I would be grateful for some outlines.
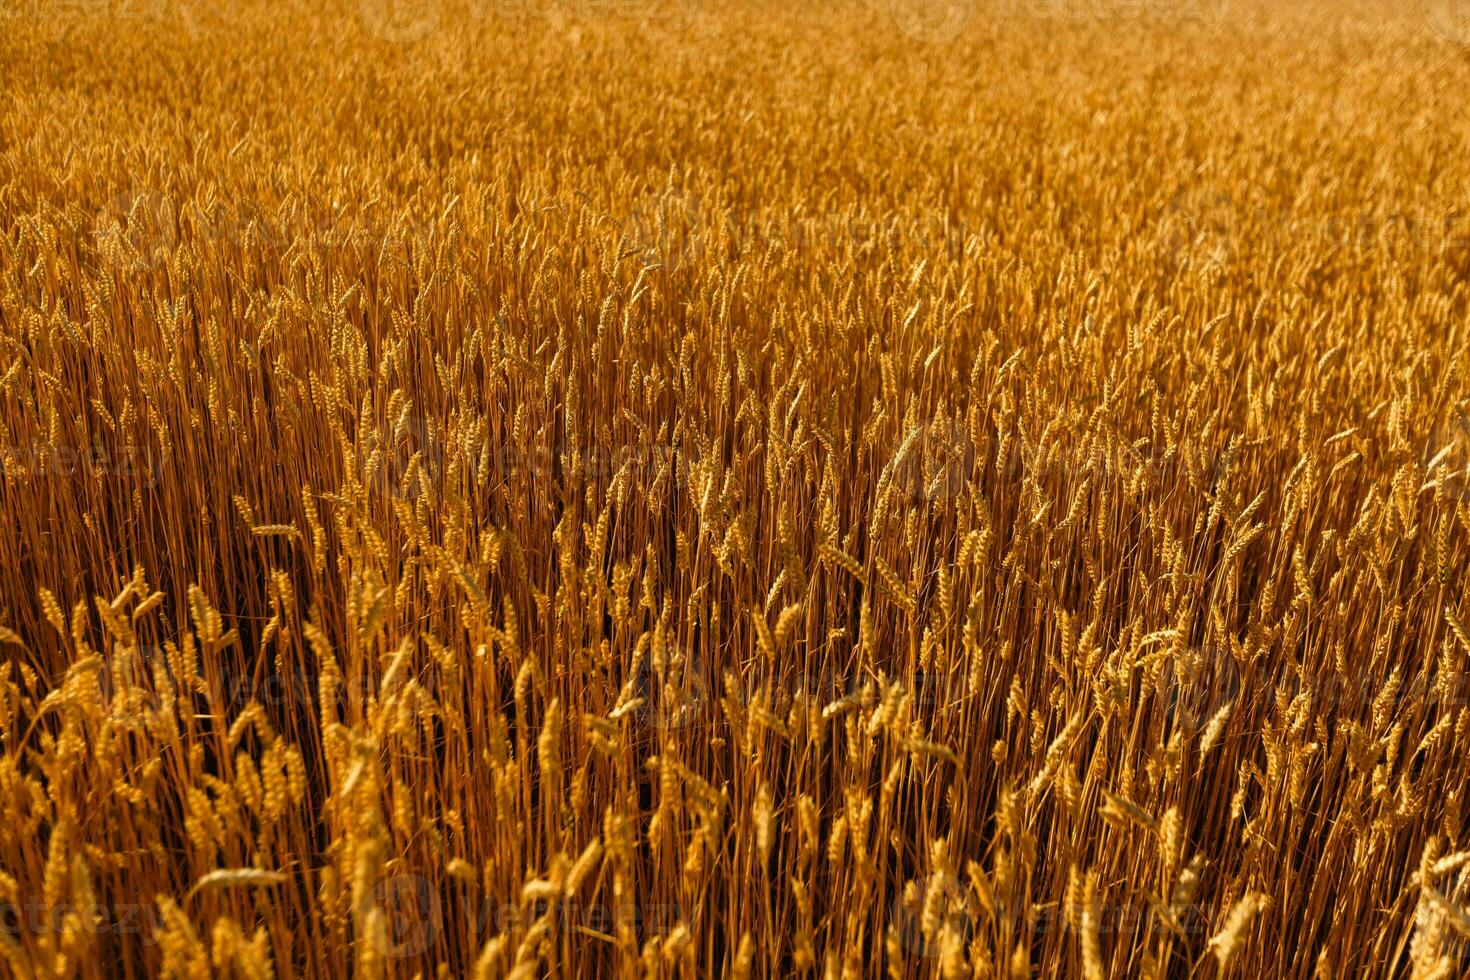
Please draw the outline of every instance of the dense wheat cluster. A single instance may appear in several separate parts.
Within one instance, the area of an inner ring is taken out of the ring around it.
[[[1242,0],[781,4],[654,0],[388,4],[0,1],[0,975],[20,977],[772,977],[1463,977],[1470,969],[1470,156],[1470,12],[1451,1],[1280,6]]]

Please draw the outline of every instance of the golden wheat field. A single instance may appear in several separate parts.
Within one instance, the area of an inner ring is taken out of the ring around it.
[[[559,977],[1458,978],[1470,972],[1470,0],[832,0],[800,6],[763,0],[0,0],[0,976],[23,978]]]

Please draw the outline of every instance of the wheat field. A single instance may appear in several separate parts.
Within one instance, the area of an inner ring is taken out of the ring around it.
[[[870,0],[810,4],[700,0],[0,0],[0,977],[516,977],[1465,977],[1470,969],[1470,245],[1470,4],[1454,0]]]

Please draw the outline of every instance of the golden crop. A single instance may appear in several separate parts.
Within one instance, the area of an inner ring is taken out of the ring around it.
[[[715,4],[710,0],[240,0],[0,0],[0,975],[20,977],[1006,977],[1463,977],[1470,966],[1470,171],[1470,0],[973,0]]]

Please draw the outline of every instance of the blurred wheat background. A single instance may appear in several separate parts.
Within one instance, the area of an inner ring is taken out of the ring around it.
[[[1470,970],[1470,594],[1470,116],[1470,3],[1039,0],[719,5],[691,0],[284,1],[0,0],[0,975],[29,978],[110,977],[1464,977]]]

